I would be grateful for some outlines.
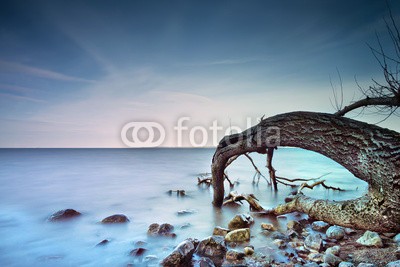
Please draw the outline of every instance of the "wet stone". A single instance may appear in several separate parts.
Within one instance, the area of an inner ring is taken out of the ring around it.
[[[226,236],[226,235],[230,230],[228,229],[217,226],[218,227],[215,227],[213,231],[213,235],[222,236]]]
[[[116,214],[107,217],[102,220],[101,223],[106,224],[124,223],[130,222],[126,215],[120,214]]]
[[[70,219],[75,218],[81,215],[81,213],[73,209],[65,209],[56,212],[49,217],[48,220],[52,222],[69,220]]]
[[[225,255],[227,250],[224,238],[220,236],[212,236],[210,237],[205,239],[201,241],[200,242],[197,247],[195,251],[195,255],[196,254],[199,256],[210,258],[215,265],[217,266],[221,266]]]
[[[245,228],[241,229],[237,229],[230,232],[225,236],[225,241],[230,242],[244,242],[250,240],[250,229],[248,228]]]
[[[372,246],[375,247],[383,247],[382,239],[380,237],[376,232],[366,231],[363,236],[360,237],[356,242],[362,245],[370,247]]]
[[[323,221],[316,221],[311,224],[311,228],[316,231],[323,232],[327,232],[325,231],[329,228],[329,224]]]
[[[103,246],[107,245],[110,241],[106,239],[103,240],[96,245],[97,246]]]
[[[231,230],[239,229],[243,228],[247,228],[254,223],[254,219],[249,215],[245,214],[238,214],[229,222],[228,227]]]
[[[160,225],[156,223],[154,223],[149,226],[147,233],[150,236],[154,236],[152,237],[159,236],[172,237],[176,237],[176,234],[172,232],[174,228],[175,227],[170,224],[166,223]]]
[[[322,244],[322,238],[320,234],[309,234],[311,235],[307,236],[304,242],[305,246],[309,249],[311,249],[317,251],[317,252],[321,250]]]
[[[345,232],[342,227],[336,226],[332,226],[327,229],[326,234],[327,238],[331,239],[340,240],[344,238],[345,234]]]

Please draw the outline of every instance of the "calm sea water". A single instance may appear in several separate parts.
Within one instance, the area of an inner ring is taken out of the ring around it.
[[[0,266],[124,266],[135,261],[129,254],[137,241],[147,242],[148,255],[154,255],[161,259],[171,251],[176,245],[187,237],[204,238],[210,235],[215,225],[225,226],[235,213],[248,213],[248,204],[235,208],[214,209],[211,204],[212,198],[211,188],[197,186],[197,177],[199,173],[210,172],[210,165],[214,149],[0,149]],[[318,154],[300,149],[284,148],[277,151],[274,158],[274,165],[278,175],[293,178],[310,178],[329,173],[325,178],[330,185],[343,187],[346,192],[327,191],[321,188],[305,191],[315,197],[334,199],[348,199],[360,196],[365,192],[367,185],[354,177],[340,165]],[[293,189],[282,186],[275,194],[262,178],[258,185],[252,183],[254,172],[249,161],[243,157],[234,162],[228,169],[228,173],[232,180],[240,182],[233,190],[245,193],[254,193],[264,207],[271,207],[283,202],[284,197]],[[175,225],[176,239],[149,239],[146,234],[148,226],[153,222],[162,223],[166,222]],[[70,222],[54,223],[45,222],[53,212],[66,208],[73,208],[83,213],[81,217]],[[260,230],[259,223],[275,219],[256,217],[256,223],[252,229],[252,244],[257,247],[269,245],[267,237],[258,234]],[[122,212],[130,218],[130,223],[123,225],[103,225],[98,222],[104,217]],[[253,155],[256,163],[267,175],[264,156]],[[187,197],[166,194],[167,191],[181,189],[187,191]],[[94,245],[106,238],[112,242],[101,248]],[[190,210],[194,212],[183,216],[176,213],[182,210]],[[285,220],[275,222],[283,225]]]

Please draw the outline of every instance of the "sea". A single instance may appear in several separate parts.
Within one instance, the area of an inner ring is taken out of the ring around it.
[[[209,176],[214,148],[152,148],[148,149],[0,149],[0,266],[12,267],[35,266],[128,266],[155,266],[183,240],[190,237],[201,240],[211,235],[215,226],[227,227],[228,222],[237,214],[251,214],[256,221],[251,230],[251,243],[256,249],[271,246],[271,241],[262,232],[260,223],[271,222],[284,231],[286,221],[301,214],[291,214],[277,218],[252,214],[247,203],[217,209],[212,206],[212,188],[204,184],[198,186],[198,177],[203,178]],[[317,153],[295,148],[280,148],[275,151],[273,163],[277,176],[308,179],[321,177],[329,185],[342,188],[343,192],[327,190],[320,186],[302,191],[307,195],[334,200],[352,199],[364,195],[368,185],[355,177],[339,164]],[[263,207],[270,208],[284,202],[284,198],[296,188],[280,185],[276,193],[263,177],[258,178],[249,160],[245,157],[240,157],[226,169],[230,180],[236,185],[232,188],[226,183],[226,193],[232,190],[241,193],[253,193]],[[171,223],[174,227],[175,238],[160,237],[156,238],[147,236],[148,226],[153,223]],[[71,208],[83,213],[78,218],[63,222],[51,222],[47,220],[55,211]],[[114,214],[124,214],[130,219],[129,223],[118,225],[100,224],[101,219]],[[262,174],[268,178],[264,155],[250,154]],[[142,246],[147,250],[142,257],[131,257],[129,251]],[[103,246],[95,246],[104,239],[111,241]],[[185,196],[178,195],[175,190],[185,190]]]

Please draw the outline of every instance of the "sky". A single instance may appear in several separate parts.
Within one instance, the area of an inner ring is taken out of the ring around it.
[[[153,146],[156,139],[161,141],[160,146],[214,146],[224,134],[244,129],[256,124],[259,117],[300,110],[334,113],[336,109],[330,104],[333,98],[332,87],[339,90],[342,78],[345,104],[361,98],[356,81],[365,88],[372,84],[371,78],[382,81],[382,72],[367,45],[377,46],[376,33],[389,53],[391,48],[384,21],[389,15],[386,2],[381,0],[237,1],[83,1],[37,1],[2,0],[0,11],[0,147],[110,147]],[[383,117],[355,112],[346,116],[371,123],[379,122]],[[393,117],[378,125],[400,132],[400,118]],[[400,1],[388,0],[396,21],[400,22]],[[129,122],[137,126],[125,128]],[[130,136],[134,134],[139,135],[134,141]],[[215,125],[216,133],[209,128]],[[182,126],[178,132],[179,120]]]

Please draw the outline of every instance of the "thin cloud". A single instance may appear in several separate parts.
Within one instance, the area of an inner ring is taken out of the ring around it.
[[[235,65],[251,63],[260,62],[266,62],[267,60],[268,59],[258,58],[243,58],[241,59],[227,59],[212,61],[205,62],[191,63],[183,63],[178,65],[180,66],[184,66],[197,67],[208,66],[227,65]]]
[[[47,103],[47,101],[40,99],[25,96],[21,96],[7,93],[0,93],[0,97],[5,98],[7,98],[19,101],[26,101],[38,103]]]
[[[28,66],[14,62],[12,62],[0,60],[0,70],[3,70],[16,72],[37,77],[48,79],[61,81],[76,82],[94,83],[96,81],[81,78],[72,76],[65,75],[61,73],[29,66]]]

